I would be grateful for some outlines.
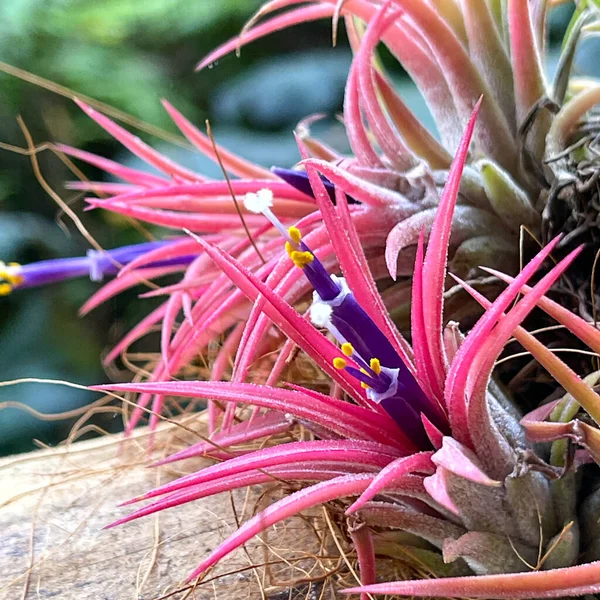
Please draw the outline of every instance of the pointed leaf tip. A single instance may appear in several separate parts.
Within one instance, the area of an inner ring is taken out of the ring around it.
[[[600,592],[600,560],[590,563],[563,568],[552,569],[545,571],[535,571],[516,573],[400,581],[363,586],[342,590],[344,594],[367,593],[377,595],[384,594],[396,596],[435,597],[449,598],[494,598],[512,600],[510,599],[558,598],[566,596],[576,596]]]
[[[76,97],[73,97],[73,102],[83,111],[89,116],[91,116],[95,113],[97,113],[97,112],[93,107],[86,103],[82,100]]]
[[[444,187],[431,229],[422,270],[422,319],[425,347],[423,352],[431,373],[429,384],[435,396],[442,399],[448,364],[443,342],[443,312],[445,283],[448,259],[448,251],[453,220],[462,176],[479,111],[483,100],[482,95],[475,104],[449,171],[447,181]]]

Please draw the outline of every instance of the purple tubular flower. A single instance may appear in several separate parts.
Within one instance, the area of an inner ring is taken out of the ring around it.
[[[430,444],[421,419],[421,413],[442,432],[448,431],[447,419],[439,407],[428,398],[389,341],[357,301],[343,278],[329,275],[322,264],[301,239],[296,244],[300,251],[295,251],[292,245],[288,245],[288,252],[295,265],[300,267],[315,289],[311,311],[311,317],[314,323],[329,330],[341,345],[343,353],[360,366],[360,370],[348,365],[341,357],[334,365],[338,368],[343,369],[360,381],[367,390],[368,397],[382,406],[418,446],[428,448]],[[289,231],[293,239],[295,232]]]
[[[353,364],[348,364],[345,358],[338,356],[333,359],[333,367],[345,371],[359,381],[366,390],[367,397],[373,402],[382,406],[418,448],[430,448],[431,444],[422,421],[422,414],[443,434],[449,430],[448,420],[441,408],[424,393],[412,373],[398,354],[386,336],[357,301],[344,278],[329,274],[323,265],[303,240],[300,230],[295,227],[285,228],[272,211],[272,193],[267,189],[251,194],[247,194],[244,200],[246,209],[256,214],[262,213],[286,239],[286,252],[296,267],[300,267],[314,289],[310,315],[314,324],[328,330],[340,344],[343,355],[351,359]]]
[[[84,257],[80,257],[45,260],[21,266],[17,263],[0,264],[0,295],[6,295],[16,288],[36,287],[84,276],[89,276],[92,281],[101,281],[105,276],[117,274],[121,268],[141,256],[149,252],[173,243],[169,240],[150,242],[126,246],[103,252],[90,249]],[[185,255],[148,263],[143,267],[164,267],[180,265],[188,265],[197,255]]]
[[[273,166],[270,170],[281,179],[296,189],[314,198],[314,193],[310,184],[306,171],[300,170],[289,169]],[[333,203],[335,203],[335,187],[328,179],[321,175],[321,179]]]
[[[313,260],[303,265],[303,270],[305,275],[321,299],[325,301],[331,301],[338,297],[342,290],[339,284],[334,279],[330,277],[328,273],[322,264],[312,253],[305,243],[300,241],[299,245],[302,251],[307,253],[313,256]]]

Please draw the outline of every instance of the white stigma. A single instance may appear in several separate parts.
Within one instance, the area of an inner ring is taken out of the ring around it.
[[[290,237],[287,229],[275,215],[270,208],[273,206],[273,193],[270,189],[264,188],[259,190],[256,193],[250,192],[244,195],[244,205],[247,210],[255,214],[263,214],[274,226],[282,235],[286,241],[290,242],[295,248],[297,245]]]
[[[321,302],[313,303],[310,309],[310,316],[312,323],[318,327],[328,328],[331,324],[330,322],[333,311],[332,307],[329,305]]]
[[[317,295],[310,308],[310,317],[312,322],[315,326],[327,329],[333,336],[340,345],[347,341],[331,320],[334,308],[332,304],[320,300]]]
[[[273,205],[273,193],[270,189],[264,188],[259,190],[256,193],[250,192],[244,195],[244,205],[247,210],[255,214],[263,214],[268,211],[270,212],[270,209]]]

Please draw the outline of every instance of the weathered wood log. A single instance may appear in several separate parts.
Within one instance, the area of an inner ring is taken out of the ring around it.
[[[208,574],[194,590],[185,581],[202,558],[233,530],[236,520],[246,519],[266,497],[262,488],[228,494],[197,501],[108,530],[101,528],[128,512],[127,508],[118,508],[118,504],[200,465],[186,460],[185,469],[147,469],[149,433],[142,429],[125,441],[122,436],[111,436],[3,459],[0,463],[0,600],[52,598],[63,600],[147,600],[196,598],[250,599],[333,598],[330,586],[322,584],[328,571],[335,572],[341,563],[331,552],[331,535],[322,518],[292,521],[239,550]],[[186,422],[186,432],[172,425],[159,429],[154,446],[171,449],[190,435],[189,426],[205,432],[203,416]],[[290,591],[289,584],[300,580],[304,582]],[[261,567],[265,562],[273,564],[267,568]]]

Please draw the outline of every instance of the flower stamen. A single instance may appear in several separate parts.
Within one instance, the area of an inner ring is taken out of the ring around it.
[[[302,236],[300,230],[296,227],[294,226],[290,226],[287,231],[290,237],[293,241],[294,243],[299,244],[301,240]]]
[[[307,251],[299,251],[293,250],[288,254],[296,267],[303,268],[314,261],[314,256],[311,252]]]
[[[341,357],[337,357],[333,359],[333,365],[336,369],[341,370],[345,369],[347,367],[347,363],[345,359]]]
[[[8,263],[8,265],[0,261],[0,287],[0,296],[4,296],[10,294],[14,288],[23,283],[24,278],[21,274],[21,264],[14,262]]]
[[[85,276],[96,282],[102,281],[107,275],[116,275],[125,266],[145,255],[177,243],[177,240],[166,240],[140,243],[104,251],[88,250],[85,256],[53,259],[44,260],[23,265],[13,262],[7,264],[0,262],[0,296],[9,294],[14,288],[32,288]],[[159,257],[155,260],[140,264],[139,269],[184,266],[188,265],[198,256],[194,254],[190,254]]]
[[[370,361],[370,369],[378,375],[380,375],[382,370],[381,367],[380,360],[377,358],[373,357]]]
[[[349,357],[353,355],[355,351],[354,348],[351,343],[347,342],[344,342],[341,346],[342,353],[347,356],[349,356]]]

